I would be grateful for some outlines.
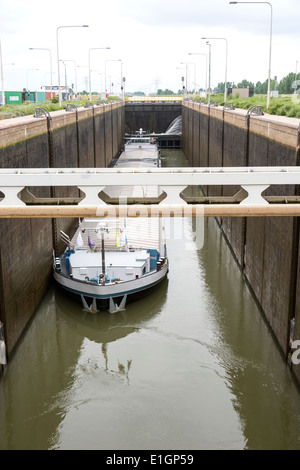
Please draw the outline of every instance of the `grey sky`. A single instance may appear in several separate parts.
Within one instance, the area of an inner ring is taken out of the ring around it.
[[[139,89],[148,92],[155,91],[156,86],[177,91],[181,86],[181,77],[186,74],[181,62],[193,62],[188,64],[188,78],[191,88],[196,80],[197,85],[205,86],[205,56],[189,56],[189,52],[208,54],[208,48],[201,37],[225,37],[228,42],[228,80],[240,81],[244,78],[255,82],[267,80],[268,67],[270,20],[270,6],[266,4],[229,5],[229,1],[219,0],[153,0],[149,2],[145,0],[71,1],[36,2],[32,0],[0,0],[0,29],[4,67],[5,89],[21,89],[27,86],[32,89],[50,83],[49,58],[45,51],[29,51],[29,47],[50,48],[52,53],[53,71],[53,82],[57,85],[56,31],[58,26],[67,25],[89,24],[89,28],[66,28],[59,31],[59,49],[61,58],[67,60],[65,69],[61,67],[61,77],[66,71],[69,85],[75,81],[75,63],[77,72],[78,90],[88,87],[88,52],[90,48],[111,47],[110,51],[95,51],[91,52],[92,89],[98,89],[104,86],[104,64],[106,60],[107,81],[119,84],[121,75],[120,63],[114,60],[122,58],[122,72],[126,79],[126,90],[131,91]],[[300,40],[299,33],[300,15],[299,0],[273,0],[272,70],[271,76],[277,75],[279,80],[288,73],[295,70],[297,59],[300,63]],[[225,41],[212,41],[212,86],[225,79]]]

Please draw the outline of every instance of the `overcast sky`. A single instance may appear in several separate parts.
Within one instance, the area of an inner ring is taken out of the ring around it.
[[[154,92],[159,88],[177,91],[182,85],[181,77],[186,75],[185,65],[180,62],[188,63],[188,85],[205,87],[205,55],[210,51],[203,37],[228,39],[227,79],[236,83],[244,79],[255,82],[267,80],[268,74],[270,38],[271,6],[266,2],[261,2],[230,5],[228,0],[116,0],[104,1],[54,0],[50,2],[27,0],[0,0],[0,32],[5,90],[39,89],[44,85],[50,85],[50,53],[46,51],[29,51],[29,47],[50,49],[53,63],[53,84],[58,85],[57,58],[57,27],[88,24],[89,28],[60,28],[58,32],[59,56],[66,61],[66,67],[61,66],[60,81],[64,84],[66,70],[68,85],[75,84],[75,64],[77,72],[77,86],[79,91],[89,88],[89,77],[88,60],[90,56],[91,90],[104,90],[105,69],[107,89],[112,81],[119,90],[121,74],[126,78],[125,91],[137,91]],[[296,60],[300,71],[300,0],[272,0],[273,20],[271,77],[277,76],[279,80],[289,73],[296,71]],[[225,81],[226,55],[226,40],[211,40],[211,86]],[[110,50],[90,50],[104,47],[110,47]]]

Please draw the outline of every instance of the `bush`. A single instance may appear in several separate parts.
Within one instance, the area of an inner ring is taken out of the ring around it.
[[[290,117],[297,117],[297,112],[296,108],[294,108],[290,109],[287,113],[287,116]]]

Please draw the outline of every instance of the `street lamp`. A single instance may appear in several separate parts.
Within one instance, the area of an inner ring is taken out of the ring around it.
[[[194,66],[194,82],[196,85],[196,70],[195,63],[191,62],[181,62],[181,64],[185,64],[186,66],[190,64]],[[186,76],[186,80],[187,82],[187,77]],[[186,82],[186,87],[187,85],[187,84]],[[187,72],[187,67],[186,70]]]
[[[122,60],[120,59],[113,59],[111,60],[106,60],[105,63],[105,72],[104,70],[105,78],[105,99],[107,94],[106,81],[106,63],[109,62],[122,62]]]
[[[188,63],[186,62],[181,62],[179,63],[185,65],[185,69],[186,71],[185,75],[186,75],[185,79],[186,85],[185,91],[185,95],[187,98],[188,90],[187,92],[188,84]]]
[[[26,72],[26,78],[27,92],[29,88],[28,83],[28,76],[30,71],[38,71],[39,69],[37,68],[35,69],[27,69]]]
[[[186,69],[186,65],[185,67],[176,67],[177,70],[181,70]],[[184,77],[182,77],[182,83],[183,89],[185,89],[184,84]]]
[[[84,77],[85,81],[85,85],[84,85],[87,90],[88,88],[88,76],[86,76]],[[88,68],[88,65],[77,65],[76,68]]]
[[[124,98],[123,89],[123,63],[121,60],[121,79],[120,90],[120,94],[122,97],[123,98]]]
[[[187,53],[190,55],[201,55],[205,56],[206,62],[206,70],[205,79],[206,77],[205,83],[206,95],[207,97],[207,54],[203,53]]]
[[[209,76],[208,81],[209,79],[208,90],[208,105],[210,105],[210,101],[211,87],[211,45],[208,40],[207,42],[206,40],[206,45],[210,46],[209,47]]]
[[[52,97],[52,59],[51,50],[46,48],[29,48],[29,50],[45,50],[49,52],[50,54],[50,73],[51,87],[50,91],[51,99]]]
[[[2,59],[1,41],[0,39],[0,57],[1,75],[1,79],[2,97],[2,106],[6,105],[5,104],[5,95],[4,84],[4,80],[3,65],[16,65],[13,63],[7,64],[3,64]]]
[[[204,37],[201,39],[212,40],[225,40],[226,42],[226,53],[225,70],[225,87],[224,96],[224,100],[226,103],[227,95],[227,70],[228,52],[228,42],[226,38],[210,38]]]
[[[270,37],[269,56],[269,63],[268,80],[268,84],[267,103],[267,109],[269,108],[270,102],[270,91],[271,71],[271,63],[272,43],[272,21],[273,11],[272,4],[268,2],[238,2],[232,1],[234,2],[229,2],[229,4],[267,4],[270,6],[271,10],[270,30]]]
[[[58,79],[59,97],[59,104],[61,107],[62,96],[60,86],[60,79],[59,60],[59,50],[58,37],[58,33],[59,29],[66,28],[86,27],[90,27],[87,25],[69,25],[67,26],[59,26],[56,31],[56,35],[57,51],[57,59],[58,75]]]
[[[1,39],[0,41],[0,56],[1,74],[1,78],[2,96],[2,104],[4,107],[5,103],[5,99],[4,84],[3,64],[2,60],[2,56]]]
[[[75,87],[76,99],[77,97],[77,70],[76,61],[74,60],[59,60],[62,62],[72,62],[74,63],[75,71]]]
[[[88,60],[89,76],[89,99],[91,103],[91,77],[90,60],[90,54],[91,50],[112,49],[109,47],[104,47],[100,48],[91,48],[89,49]]]

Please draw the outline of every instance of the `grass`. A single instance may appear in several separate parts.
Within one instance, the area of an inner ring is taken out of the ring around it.
[[[244,109],[248,110],[251,106],[256,105],[261,105],[263,112],[267,114],[285,116],[289,117],[300,118],[300,101],[297,94],[295,98],[294,95],[283,95],[276,98],[270,97],[270,105],[267,110],[267,95],[255,95],[250,98],[241,98],[230,95],[227,98],[226,103],[233,103],[234,108]],[[224,94],[211,94],[211,101],[216,101],[218,105],[224,105]],[[200,99],[195,98],[196,102]],[[200,101],[204,99],[202,98]]]
[[[50,112],[55,111],[62,109],[66,109],[67,104],[71,103],[77,107],[85,107],[88,99],[84,100],[64,101],[62,106],[59,105],[59,103],[53,103],[50,101],[39,102],[39,103],[28,102],[18,105],[6,105],[0,107],[0,119],[7,119],[14,118],[22,116],[31,115],[35,115],[35,108],[40,107],[45,109]],[[104,103],[108,101],[114,101],[120,99],[116,97],[110,97],[106,100],[95,100],[90,103],[95,105],[99,103]]]
[[[267,110],[267,95],[255,95],[250,98],[240,98],[229,95],[226,101],[227,103],[231,102],[235,108],[245,109],[247,110],[254,105],[261,105],[264,113],[269,114],[278,115],[297,118],[300,119],[300,100],[297,95],[283,95],[278,98],[270,98],[270,106]],[[84,100],[63,102],[63,106],[60,107],[58,103],[52,103],[51,101],[47,101],[39,103],[34,103],[28,102],[21,105],[7,105],[3,107],[0,107],[0,119],[6,119],[29,115],[34,115],[36,107],[42,107],[46,109],[50,112],[66,108],[67,103],[71,103],[78,107],[84,107],[88,99]],[[224,105],[224,94],[211,94],[211,101],[216,101],[218,105]],[[100,100],[103,103],[109,101],[113,101],[118,100],[118,97],[110,97],[106,100]],[[203,100],[203,98],[194,97],[195,101]],[[92,104],[98,104],[99,100],[94,100]]]

